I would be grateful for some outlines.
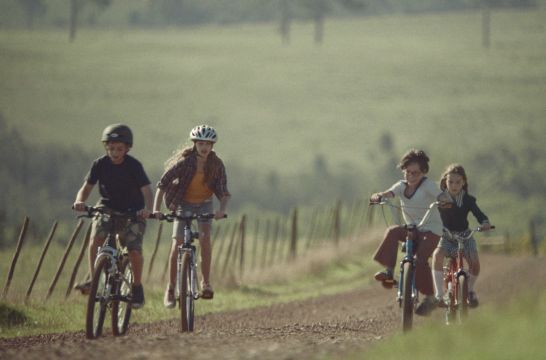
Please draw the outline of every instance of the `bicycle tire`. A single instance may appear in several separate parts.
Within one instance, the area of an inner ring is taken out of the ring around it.
[[[445,290],[447,294],[448,298],[448,302],[446,305],[446,324],[448,325],[455,321],[456,317],[456,305],[455,290],[456,282],[454,278],[454,272],[456,271],[454,261],[450,259],[449,266],[444,277],[446,278]]]
[[[194,327],[194,299],[192,291],[192,275],[191,258],[189,253],[185,253],[182,258],[180,275],[179,279],[180,283],[179,287],[180,291],[179,296],[181,316],[181,332],[192,332]]]
[[[403,271],[402,282],[401,304],[402,310],[402,327],[404,332],[411,330],[412,326],[413,318],[413,309],[414,309],[412,285],[413,275],[413,267],[411,262],[405,262],[402,267]]]
[[[119,297],[126,299],[126,301],[120,300],[119,299],[112,302],[112,312],[111,316],[112,324],[112,331],[114,336],[118,336],[126,334],[128,327],[132,309],[130,301],[133,281],[133,274],[131,265],[128,257],[125,255],[120,265],[119,271],[127,281],[126,283],[122,278],[119,281],[114,292]]]
[[[88,300],[86,312],[86,337],[89,339],[95,339],[101,336],[107,309],[107,299],[105,299],[105,294],[109,278],[108,270],[110,263],[108,258],[102,256],[97,263],[93,273],[90,292],[88,296]]]
[[[457,279],[457,319],[461,323],[468,314],[468,286],[467,277],[464,275],[459,275]]]

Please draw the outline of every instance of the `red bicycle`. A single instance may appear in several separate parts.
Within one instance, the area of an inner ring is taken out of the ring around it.
[[[455,257],[451,256],[446,256],[446,261],[444,265],[444,293],[445,291],[444,301],[446,304],[446,325],[455,322],[461,323],[468,314],[469,302],[469,293],[468,284],[469,274],[464,264],[465,245],[475,232],[479,232],[483,231],[480,227],[460,233],[454,233],[444,228],[444,236],[449,241],[457,242],[458,246],[457,254]],[[490,229],[496,228],[491,225]]]

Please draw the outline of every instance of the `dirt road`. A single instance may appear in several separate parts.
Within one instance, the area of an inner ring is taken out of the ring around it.
[[[37,336],[13,339],[0,339],[0,359],[9,359],[126,359],[170,358],[193,359],[316,359],[328,354],[337,357],[366,347],[399,331],[399,314],[394,302],[394,291],[388,291],[375,284],[369,289],[357,290],[337,295],[255,309],[207,315],[196,319],[196,332],[192,334],[181,334],[176,331],[177,325],[176,320],[132,325],[127,336],[115,338],[109,335],[99,340],[91,341],[85,340],[84,332]],[[511,298],[519,293],[537,285],[536,278],[546,278],[546,269],[543,265],[543,259],[494,255],[482,255],[482,275],[477,286],[482,304],[489,304],[497,302],[504,298]],[[415,327],[426,321],[439,321],[435,318],[417,318]]]

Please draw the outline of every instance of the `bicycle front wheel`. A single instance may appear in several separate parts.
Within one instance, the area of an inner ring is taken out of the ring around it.
[[[402,289],[401,297],[402,317],[402,323],[403,331],[407,331],[411,330],[412,326],[413,314],[413,310],[414,306],[412,286],[413,282],[413,272],[414,270],[411,262],[406,262],[403,264]]]
[[[460,323],[466,317],[468,313],[468,286],[467,277],[464,275],[459,275],[457,279],[457,318]]]
[[[194,298],[192,290],[193,289],[192,284],[193,279],[192,272],[193,270],[191,264],[191,254],[187,251],[182,257],[182,259],[179,270],[179,305],[181,313],[181,332],[192,332],[194,327]]]
[[[86,318],[86,337],[89,339],[95,339],[101,336],[107,308],[110,297],[109,277],[108,270],[110,263],[109,259],[105,257],[101,257],[97,263],[93,274],[90,292],[88,298]]]
[[[127,256],[122,259],[119,271],[122,275],[122,277],[119,281],[115,290],[116,300],[112,302],[112,331],[114,336],[124,335],[127,331],[129,322],[131,315],[131,307],[130,298],[132,289],[131,289],[133,281],[133,274],[131,265],[128,257]]]

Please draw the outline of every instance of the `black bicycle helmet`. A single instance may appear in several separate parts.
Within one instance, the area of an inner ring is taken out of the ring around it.
[[[133,137],[131,129],[127,126],[123,124],[112,124],[105,128],[102,135],[102,142],[115,141],[122,142],[127,144],[132,147],[133,143]]]

